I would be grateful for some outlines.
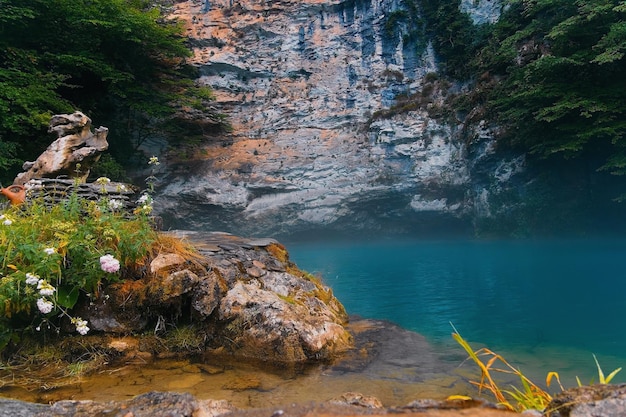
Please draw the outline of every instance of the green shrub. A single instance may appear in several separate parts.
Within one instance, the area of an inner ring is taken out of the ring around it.
[[[23,331],[59,330],[60,320],[64,317],[69,318],[80,334],[89,332],[88,323],[79,317],[74,317],[71,312],[80,297],[97,298],[103,285],[117,281],[136,266],[144,263],[157,236],[150,223],[150,199],[132,215],[123,209],[121,201],[109,198],[105,195],[98,201],[87,201],[73,194],[64,202],[51,206],[46,205],[43,201],[30,201],[20,206],[7,209],[0,216],[0,351]]]

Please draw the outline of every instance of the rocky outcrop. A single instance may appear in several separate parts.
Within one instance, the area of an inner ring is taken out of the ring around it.
[[[438,228],[442,223],[469,226],[474,218],[491,215],[493,197],[501,193],[524,167],[523,155],[501,155],[494,145],[492,129],[477,119],[467,124],[463,115],[444,119],[436,110],[443,100],[457,88],[436,80],[437,62],[428,41],[407,43],[413,34],[404,20],[391,18],[401,16],[407,2],[394,0],[324,1],[315,0],[268,2],[219,0],[207,2],[189,0],[176,3],[171,15],[184,21],[195,54],[192,60],[201,72],[200,83],[213,87],[218,105],[225,110],[233,128],[231,133],[208,139],[190,160],[188,153],[179,164],[174,151],[160,173],[162,183],[154,207],[171,228],[226,230],[235,234],[279,236],[320,229],[400,233]],[[479,21],[494,19],[500,2],[495,1],[463,2],[463,7]],[[409,108],[402,108],[411,97]]]
[[[56,133],[57,139],[49,145],[47,149],[33,162],[26,162],[23,166],[25,172],[18,174],[13,184],[23,185],[30,180],[36,178],[56,178],[60,176],[66,176],[84,181],[89,174],[90,167],[100,158],[100,154],[108,148],[108,143],[106,139],[108,134],[108,128],[100,127],[91,132],[91,119],[79,111],[69,114],[54,115],[51,120],[48,131]]]
[[[89,326],[93,331],[121,334],[144,332],[149,329],[158,334],[165,334],[168,326],[184,323],[194,323],[199,343],[193,349],[208,354],[250,359],[279,364],[295,364],[311,360],[330,359],[351,346],[351,337],[344,327],[347,322],[346,312],[331,290],[315,278],[301,271],[290,262],[285,248],[273,239],[246,239],[223,233],[175,232],[176,236],[186,237],[200,252],[190,259],[174,253],[162,253],[152,260],[144,277],[108,286],[97,299],[88,301],[76,309],[76,313],[89,322]]]

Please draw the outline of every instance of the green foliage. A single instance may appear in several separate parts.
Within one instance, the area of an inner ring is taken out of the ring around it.
[[[441,69],[446,75],[459,79],[465,79],[471,75],[471,63],[478,50],[484,43],[491,25],[474,25],[470,17],[460,10],[460,0],[453,1],[445,0],[422,0],[421,5],[421,12],[425,26],[425,34],[433,43],[434,48],[441,61]]]
[[[184,62],[190,53],[179,25],[163,18],[151,2],[143,0],[0,0],[0,127],[0,143],[13,143],[12,153],[8,160],[0,159],[0,170],[6,170],[15,158],[22,160],[35,158],[51,142],[44,133],[51,114],[70,112],[78,107],[95,121],[110,128],[109,140],[114,157],[121,161],[126,160],[138,146],[164,122],[176,117],[182,101],[195,94],[210,99],[204,88],[200,88],[188,81],[195,75]],[[211,114],[217,113],[207,105],[201,111]]]
[[[69,317],[80,333],[88,332],[87,323],[79,318],[72,317],[71,310],[80,297],[97,297],[102,285],[119,279],[121,273],[144,261],[157,237],[144,211],[129,218],[128,214],[120,212],[118,206],[104,195],[99,202],[83,200],[73,195],[65,202],[49,207],[38,201],[30,202],[17,208],[11,207],[2,214],[0,221],[0,333],[5,344],[22,330],[53,326],[58,326],[58,320],[65,316]]]
[[[583,1],[547,0],[541,1],[513,0],[493,30],[492,37],[475,59],[476,72],[489,73],[500,80],[489,96],[487,106],[499,124],[506,127],[508,142],[542,156],[559,155],[569,158],[603,147],[611,147],[605,163],[595,167],[617,174],[626,174],[626,142],[624,136],[626,132],[626,61],[623,54],[626,49],[626,8],[622,2],[615,0]]]

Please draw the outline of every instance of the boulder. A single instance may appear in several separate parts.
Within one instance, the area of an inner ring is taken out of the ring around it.
[[[272,239],[246,239],[223,233],[199,232],[177,232],[178,236],[186,236],[199,253],[194,260],[186,260],[177,254],[161,253],[148,266],[140,279],[131,279],[108,286],[96,300],[87,300],[76,308],[76,314],[87,320],[94,331],[113,333],[143,332],[151,330],[165,337],[169,328],[180,323],[194,323],[198,334],[207,343],[203,346],[205,353],[279,364],[296,364],[311,360],[330,359],[349,348],[352,343],[351,336],[344,326],[348,320],[345,310],[329,288],[291,263],[284,247]]]
[[[33,162],[26,162],[23,166],[25,172],[18,174],[14,181],[15,185],[22,185],[34,178],[55,178],[64,175],[84,181],[89,174],[90,167],[100,158],[100,154],[108,148],[107,136],[109,130],[105,127],[100,127],[91,132],[91,119],[79,111],[69,114],[54,115],[51,119],[48,131],[57,133],[57,139],[49,145],[47,149]]]

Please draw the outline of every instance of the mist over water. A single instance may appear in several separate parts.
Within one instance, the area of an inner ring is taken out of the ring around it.
[[[532,372],[545,376],[545,372],[554,371],[590,378],[597,374],[592,354],[596,354],[606,373],[620,366],[626,366],[626,321],[624,315],[626,304],[626,239],[589,239],[585,240],[433,240],[301,242],[286,243],[293,261],[301,268],[322,277],[351,315],[389,320],[407,329],[423,334],[434,344],[440,345],[451,352],[462,353],[450,338],[452,322],[463,336],[478,347],[485,345]],[[614,380],[626,380],[625,371]]]

